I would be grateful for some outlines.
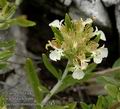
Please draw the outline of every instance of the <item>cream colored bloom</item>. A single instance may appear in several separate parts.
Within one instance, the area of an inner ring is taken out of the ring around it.
[[[72,76],[74,79],[79,79],[77,80],[84,79],[82,78],[86,75],[85,74],[80,68],[76,68],[73,73]]]
[[[98,35],[100,35],[100,39],[104,41],[106,41],[106,38],[104,33],[100,30],[98,30],[97,26],[96,29],[94,33],[93,32],[93,36]]]
[[[63,52],[63,50],[61,49],[55,49],[54,51],[53,49],[49,55],[49,58],[54,61],[60,60],[63,55],[64,57]]]
[[[107,57],[108,55],[108,49],[103,46],[101,47],[96,50],[92,52],[93,60],[96,64],[98,64],[102,62],[102,59]]]
[[[65,20],[58,21],[60,20],[55,20],[49,24],[49,26],[56,27],[60,29],[62,25],[62,22]]]

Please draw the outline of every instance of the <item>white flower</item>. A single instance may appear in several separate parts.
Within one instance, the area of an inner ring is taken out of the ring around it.
[[[49,24],[49,26],[56,27],[60,29],[62,25],[62,22],[65,20],[58,21],[60,20],[55,20]]]
[[[93,36],[98,35],[100,35],[100,39],[104,41],[106,41],[106,38],[104,33],[100,30],[98,32],[98,28],[96,26],[96,29],[94,33],[93,32]]]
[[[93,60],[96,64],[98,64],[102,62],[102,59],[107,57],[108,55],[108,49],[106,47],[105,49],[103,45],[102,47],[101,47],[96,50],[92,52]]]
[[[82,78],[86,75],[85,74],[80,68],[76,68],[73,73],[72,76],[74,79],[79,79],[77,80],[84,79]]]
[[[63,52],[63,50],[61,49],[55,49],[54,51],[53,49],[49,55],[49,58],[54,61],[60,60],[63,55],[64,57]]]

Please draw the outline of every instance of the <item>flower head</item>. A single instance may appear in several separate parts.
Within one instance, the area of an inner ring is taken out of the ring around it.
[[[85,74],[83,71],[84,70],[85,70],[93,58],[94,63],[98,64],[102,62],[102,59],[107,57],[108,53],[108,49],[103,46],[101,47],[99,47],[99,37],[96,36],[100,36],[100,39],[104,41],[106,41],[106,38],[104,33],[96,27],[95,31],[94,29],[91,24],[92,24],[93,20],[89,18],[90,19],[82,20],[83,19],[75,20],[71,20],[71,18],[67,15],[66,14],[64,24],[63,21],[56,20],[49,24],[49,26],[56,27],[52,29],[54,33],[55,37],[50,41],[48,41],[49,43],[46,47],[50,46],[53,50],[50,52],[49,56],[51,60],[56,61],[61,59],[62,57],[63,56],[69,60],[70,60],[71,64],[71,67],[74,67],[74,70],[72,70],[73,74],[72,73],[73,78],[77,79],[81,79],[83,78]]]

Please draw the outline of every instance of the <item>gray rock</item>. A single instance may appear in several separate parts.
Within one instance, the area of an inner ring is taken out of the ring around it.
[[[31,95],[29,95],[29,91],[30,92],[32,91],[27,81],[26,77],[25,73],[26,75],[25,69],[24,71],[24,66],[23,66],[25,62],[27,56],[26,43],[26,34],[25,30],[17,26],[13,26],[15,27],[10,28],[10,32],[9,35],[14,37],[16,41],[15,55],[9,59],[9,63],[10,61],[11,63],[9,66],[10,69],[14,69],[14,70],[16,74],[13,74],[9,76],[6,80],[6,84],[8,85],[3,88],[5,89],[7,93],[11,93],[12,94],[8,94],[7,99],[8,97],[8,104],[9,104],[7,108],[10,109],[20,109],[21,105],[27,105],[28,108],[30,109],[34,109],[34,105],[30,105],[35,102],[31,101],[28,100],[29,96],[32,96],[33,100],[35,98]],[[30,106],[28,106],[29,103]],[[26,94],[27,92],[27,96]]]
[[[117,28],[119,36],[119,41],[120,43],[120,3],[116,5],[115,10],[116,23]],[[120,44],[119,43],[119,48],[120,48]],[[120,54],[120,49],[119,51]]]
[[[110,7],[109,6],[118,4],[120,1],[120,0],[102,0],[102,1],[106,7]]]
[[[74,0],[76,6],[75,7],[71,7],[70,10],[70,14],[73,18],[77,19],[76,18],[84,17],[82,18],[91,17],[95,16],[94,17],[96,18],[95,22],[100,25],[103,26],[111,28],[111,24],[110,20],[108,16],[108,14],[106,10],[100,0]]]

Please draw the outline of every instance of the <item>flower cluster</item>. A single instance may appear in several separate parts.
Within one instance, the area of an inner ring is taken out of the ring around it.
[[[85,70],[93,58],[94,63],[98,64],[102,62],[102,59],[107,57],[108,53],[108,49],[103,45],[103,46],[98,45],[100,40],[106,41],[106,38],[103,32],[96,27],[94,31],[94,29],[92,26],[92,24],[93,20],[89,18],[90,19],[85,20],[81,19],[77,20],[71,20],[69,16],[67,15],[66,14],[65,21],[61,20],[62,21],[56,20],[49,24],[51,27],[54,33],[55,37],[50,41],[48,41],[47,47],[50,46],[54,49],[50,51],[49,58],[54,61],[61,60],[62,57],[66,58],[70,61],[72,66],[72,70],[73,74],[72,75],[74,79],[81,79],[83,78],[85,74],[83,70]]]

